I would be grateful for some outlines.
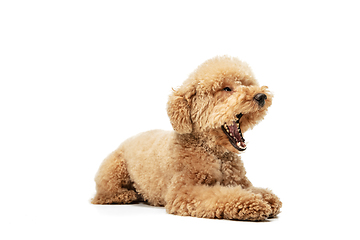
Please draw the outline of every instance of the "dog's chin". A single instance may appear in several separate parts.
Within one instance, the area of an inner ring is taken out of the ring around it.
[[[227,136],[230,143],[237,151],[242,151],[246,150],[246,147],[245,140],[243,137],[241,130],[239,121],[243,114],[239,113],[241,114],[236,115],[237,119],[238,120],[231,122],[233,123],[223,123],[225,124],[221,126],[221,128],[225,135]]]

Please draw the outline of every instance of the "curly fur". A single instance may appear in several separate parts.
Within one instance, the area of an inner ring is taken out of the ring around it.
[[[95,177],[97,192],[91,203],[98,204],[121,203],[129,203],[135,201],[145,201],[152,205],[165,206],[168,213],[187,216],[261,221],[279,214],[282,203],[270,190],[254,187],[248,179],[238,151],[230,143],[228,138],[221,129],[222,125],[236,120],[239,113],[243,114],[239,123],[243,134],[263,119],[272,101],[272,95],[265,86],[259,86],[251,70],[247,64],[235,58],[224,56],[210,59],[198,67],[183,84],[170,95],[167,106],[167,112],[174,130],[172,132],[157,130],[142,133],[127,140],[105,159]],[[265,105],[261,107],[253,98],[258,93],[266,94]],[[228,86],[232,91],[223,91]]]

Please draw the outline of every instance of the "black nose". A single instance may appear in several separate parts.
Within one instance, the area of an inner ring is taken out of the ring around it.
[[[254,96],[254,100],[258,103],[260,107],[263,107],[265,105],[265,101],[267,98],[267,96],[266,95],[262,93],[259,93]]]

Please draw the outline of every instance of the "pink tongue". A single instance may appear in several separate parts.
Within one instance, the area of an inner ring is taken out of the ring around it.
[[[235,122],[233,122],[233,124],[229,126],[228,125],[230,132],[231,132],[233,137],[235,137],[238,142],[242,141],[241,140],[241,139],[237,126]]]

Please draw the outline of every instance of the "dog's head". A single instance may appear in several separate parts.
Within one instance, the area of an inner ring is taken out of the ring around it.
[[[272,94],[268,91],[266,86],[259,86],[251,70],[247,64],[235,58],[225,56],[223,57],[216,57],[205,62],[196,69],[183,84],[170,95],[167,107],[167,112],[174,130],[181,134],[200,134],[204,135],[217,145],[221,145],[230,151],[237,153],[246,149],[243,133],[250,129],[265,117],[268,108],[272,102]]]

